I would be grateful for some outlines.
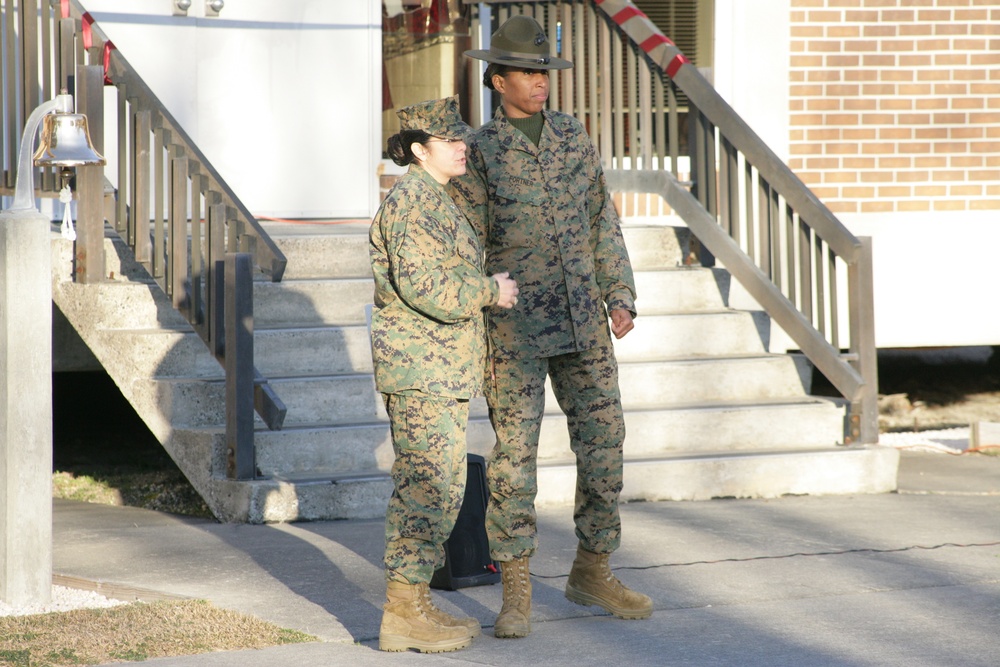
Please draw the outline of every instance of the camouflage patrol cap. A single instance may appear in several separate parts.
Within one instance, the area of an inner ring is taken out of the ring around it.
[[[440,99],[421,102],[398,110],[397,115],[400,121],[401,130],[422,130],[433,136],[446,139],[465,139],[473,130],[462,120],[459,109],[458,95]]]
[[[489,50],[465,50],[464,55],[491,63],[514,67],[544,70],[553,69],[566,69],[574,67],[570,61],[550,55],[549,41],[543,29],[532,16],[516,15],[510,18],[493,33]]]

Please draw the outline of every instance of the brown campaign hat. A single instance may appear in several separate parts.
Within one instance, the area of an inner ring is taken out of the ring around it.
[[[458,95],[447,98],[425,101],[400,109],[396,113],[400,121],[401,130],[422,130],[433,136],[448,139],[465,139],[472,132],[472,128],[463,121],[460,114]]]
[[[489,50],[465,50],[464,55],[491,63],[509,66],[543,70],[572,68],[573,64],[567,60],[550,55],[550,45],[544,30],[533,18],[521,14],[511,17],[493,33]]]

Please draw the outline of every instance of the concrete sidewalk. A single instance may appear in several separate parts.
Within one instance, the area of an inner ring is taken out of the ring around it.
[[[570,507],[540,510],[540,548],[531,564],[534,588],[533,635],[521,640],[495,640],[491,627],[500,606],[500,585],[434,593],[441,608],[479,617],[485,632],[470,648],[446,654],[384,653],[376,649],[384,588],[382,568],[383,528],[381,521],[349,521],[257,526],[220,524],[135,509],[56,501],[54,516],[54,569],[63,581],[98,582],[107,594],[200,598],[320,637],[319,643],[146,661],[142,664],[184,667],[224,667],[428,665],[705,666],[927,666],[996,667],[1000,657],[1000,457],[903,452],[897,494],[629,504],[623,507],[624,541],[611,562],[623,582],[652,596],[655,610],[649,621],[622,621],[567,601],[562,593],[575,549]]]

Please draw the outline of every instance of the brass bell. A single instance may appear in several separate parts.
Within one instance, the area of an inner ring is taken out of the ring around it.
[[[72,167],[84,165],[106,165],[106,160],[94,148],[90,137],[86,115],[71,113],[53,113],[44,116],[41,136],[38,149],[33,155],[34,165],[42,167]]]

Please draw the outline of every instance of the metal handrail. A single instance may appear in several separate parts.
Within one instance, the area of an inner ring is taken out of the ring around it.
[[[179,124],[77,0],[59,1],[19,2],[17,9],[2,12],[5,50],[3,64],[4,136],[12,135],[31,106],[65,88],[76,93],[78,111],[88,116],[95,145],[103,152],[104,85],[117,88],[117,188],[111,188],[97,167],[78,170],[78,233],[75,280],[83,283],[104,280],[103,239],[105,219],[125,239],[137,258],[167,294],[227,371],[227,394],[234,392],[225,354],[225,329],[243,326],[241,319],[252,313],[252,284],[225,284],[222,263],[233,254],[249,256],[256,271],[280,282],[288,260]],[[269,428],[280,429],[287,409],[258,371],[248,375],[253,385],[253,406]],[[38,183],[41,194],[51,196],[58,191],[56,175],[43,171]],[[0,187],[9,188],[16,180],[16,161],[3,157],[7,166]],[[238,295],[242,308],[230,323],[224,316],[226,295],[233,301]],[[240,449],[253,451],[253,429],[241,429]],[[239,348],[252,356],[252,345]],[[16,154],[17,144],[5,142]],[[253,282],[252,274],[239,280]]]
[[[652,194],[661,199],[689,226],[702,247],[701,264],[713,265],[716,257],[849,402],[844,443],[877,443],[877,376],[870,239],[855,237],[743,120],[668,38],[629,0],[538,0],[530,2],[489,2],[494,27],[513,14],[533,15],[548,33],[550,43],[561,45],[561,55],[575,61],[574,69],[550,72],[550,107],[576,116],[588,129],[601,155],[611,190]]]

